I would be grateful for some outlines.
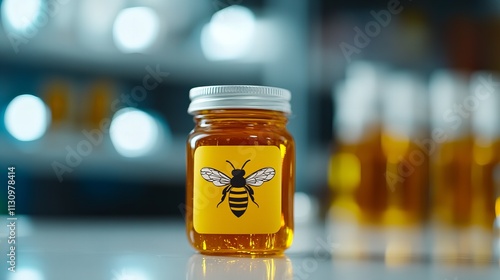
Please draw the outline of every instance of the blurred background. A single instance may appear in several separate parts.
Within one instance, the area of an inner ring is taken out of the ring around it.
[[[419,250],[429,228],[445,256],[457,254],[473,255],[479,260],[490,259],[499,247],[494,240],[495,220],[500,223],[500,80],[496,73],[500,68],[500,2],[493,0],[468,1],[354,0],[345,1],[227,0],[108,0],[2,0],[1,4],[0,58],[0,166],[5,172],[10,165],[16,168],[16,210],[18,214],[49,217],[169,216],[181,218],[185,193],[185,139],[193,127],[192,116],[187,114],[189,89],[196,86],[226,84],[250,84],[282,87],[292,91],[292,110],[288,126],[297,142],[296,218],[299,225],[315,219],[320,220],[343,240],[340,254],[362,256],[383,247],[389,262],[393,253],[408,256]],[[7,191],[0,193],[0,214],[7,214]],[[366,228],[381,234],[373,240],[362,235]]]

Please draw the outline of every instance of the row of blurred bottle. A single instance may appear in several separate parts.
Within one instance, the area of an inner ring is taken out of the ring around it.
[[[8,93],[0,98],[0,109],[5,109],[4,122],[8,131],[18,140],[25,141],[32,141],[41,137],[46,129],[52,131],[79,130],[83,128],[99,128],[100,122],[104,119],[111,118],[113,113],[127,105],[119,102],[113,109],[111,103],[115,100],[120,101],[117,95],[117,85],[111,81],[101,80],[96,81],[83,88],[70,80],[62,78],[45,79],[41,85],[20,85],[21,90],[17,90],[7,87],[0,90]],[[35,133],[22,132],[20,137],[9,128],[17,126],[26,127],[39,132]],[[6,121],[11,115],[13,120]],[[20,122],[10,124],[9,121]],[[23,138],[23,134],[30,134]]]
[[[339,235],[345,243],[338,252],[357,255],[366,253],[378,246],[385,247],[377,249],[396,251],[398,255],[419,255],[428,251],[439,258],[469,258],[475,261],[490,260],[495,250],[494,231],[500,220],[500,78],[491,73],[483,72],[465,74],[450,70],[440,70],[432,73],[428,83],[413,72],[391,71],[388,67],[366,62],[355,62],[348,67],[345,79],[334,88],[336,145],[329,165],[329,185],[333,194],[329,214]],[[363,242],[363,229],[382,230],[379,242]],[[405,230],[405,234],[400,239],[391,237],[391,229]],[[427,229],[431,229],[430,241],[425,239]]]
[[[47,80],[45,84],[40,87],[40,91],[34,94],[20,94],[11,99],[7,97],[5,111],[3,118],[6,130],[12,137],[10,141],[22,147],[24,143],[39,142],[44,144],[44,148],[60,148],[79,140],[84,140],[88,147],[92,145],[99,146],[103,143],[110,142],[119,154],[125,157],[136,157],[150,155],[154,151],[171,144],[171,131],[165,119],[157,113],[150,110],[144,111],[136,107],[147,107],[145,103],[148,92],[144,87],[136,86],[132,90],[120,92],[120,87],[126,88],[111,80],[100,80],[93,82],[86,88],[79,88],[69,80],[63,79]],[[107,149],[111,145],[103,145],[99,148]],[[0,101],[0,110],[3,111],[3,105]]]
[[[97,128],[99,127],[101,120],[112,117],[112,106],[111,104],[114,99],[119,99],[115,96],[116,88],[112,83],[104,80],[95,82],[88,89],[88,94],[85,94],[85,100],[75,100],[75,96],[72,93],[71,85],[62,80],[55,80],[47,84],[44,95],[46,102],[52,113],[52,128],[57,129],[61,127],[73,126],[75,123],[79,126]]]

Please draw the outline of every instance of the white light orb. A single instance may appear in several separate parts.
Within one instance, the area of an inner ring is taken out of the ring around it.
[[[294,213],[295,221],[299,223],[303,223],[309,221],[314,218],[314,209],[312,201],[310,197],[310,196],[305,193],[301,192],[296,192],[294,196]]]
[[[2,14],[2,18],[4,26],[14,31],[22,32],[31,27],[36,19],[40,14],[43,4],[42,0],[3,0],[1,10]]]
[[[160,21],[158,15],[153,9],[146,7],[134,7],[124,9],[119,13],[115,20],[113,27],[113,37],[115,44],[119,50],[125,53],[138,52],[142,52],[151,46],[158,36],[160,28]]]
[[[30,268],[19,268],[13,273],[8,273],[9,275],[8,280],[44,280],[44,278],[42,274],[38,269]]]
[[[50,113],[47,107],[41,99],[35,96],[27,94],[17,96],[11,101],[7,107],[4,118],[5,126],[8,132],[15,138],[21,141],[32,141],[38,139],[44,135],[50,122]]]
[[[205,56],[210,60],[225,60],[242,58],[251,48],[256,24],[255,16],[251,10],[243,6],[233,5],[217,12],[213,15],[211,21],[202,29],[201,40],[201,45]]]
[[[137,157],[145,155],[153,149],[157,143],[159,135],[159,127],[155,119],[150,115],[137,109],[131,108],[124,108],[115,113],[110,128],[110,135],[112,143],[119,154],[126,157]]]

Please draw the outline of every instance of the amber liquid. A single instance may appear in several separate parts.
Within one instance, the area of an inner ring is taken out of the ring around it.
[[[425,220],[426,212],[426,199],[428,196],[428,169],[429,163],[428,156],[412,141],[408,137],[385,134],[382,137],[382,145],[384,153],[386,157],[386,182],[388,190],[388,203],[387,208],[384,214],[384,225],[418,225]]]
[[[282,252],[291,245],[293,237],[293,209],[295,154],[294,140],[286,129],[287,117],[282,113],[273,111],[246,109],[232,109],[230,110],[214,110],[198,112],[195,118],[196,126],[189,136],[187,143],[187,181],[186,204],[186,227],[188,240],[195,249],[206,254],[274,254]],[[270,234],[203,234],[196,232],[193,223],[193,207],[194,153],[197,148],[203,146],[232,146],[275,146],[285,151],[282,155],[282,192],[281,227],[276,233]]]
[[[414,143],[407,138],[396,137],[391,135],[374,132],[357,142],[348,144],[339,143],[339,147],[332,157],[330,165],[329,182],[334,194],[332,206],[344,209],[356,214],[358,222],[362,222],[370,224],[405,225],[418,224],[425,218],[426,200],[428,193],[428,156]]]
[[[495,172],[499,162],[499,145],[493,141],[486,142],[472,137],[465,137],[442,144],[435,157],[433,166],[434,188],[434,218],[440,229],[446,233],[437,236],[436,249],[438,255],[454,261],[465,259],[475,262],[489,262],[493,254],[492,249],[493,226],[495,218]],[[454,231],[456,236],[451,239],[445,230]]]
[[[383,213],[387,206],[387,196],[388,190],[385,185],[384,166],[384,156],[381,149],[380,133],[374,131],[356,143],[339,143],[338,148],[333,155],[330,163],[329,180],[329,184],[332,190],[333,194],[332,208],[340,210],[339,215],[333,214],[335,219],[344,219],[348,216],[341,214],[345,211],[349,212],[354,215],[356,222],[372,224],[376,224],[381,221]]]
[[[64,122],[68,117],[69,111],[69,104],[70,102],[69,97],[69,93],[70,89],[62,82],[56,81],[48,87],[47,91],[46,100],[47,104],[51,111],[51,123],[53,126],[57,126]]]
[[[332,253],[341,257],[362,258],[384,254],[387,265],[396,265],[411,261],[421,250],[422,236],[418,227],[425,218],[428,192],[427,172],[429,163],[428,157],[420,148],[407,137],[399,137],[385,133],[374,127],[371,131],[356,142],[350,143],[339,142],[330,162],[329,183],[333,193],[333,198],[329,214],[335,227],[332,233],[343,245]]]
[[[472,238],[471,254],[476,262],[490,261],[493,256],[492,244],[494,244],[494,226],[495,218],[497,214],[495,210],[498,198],[496,196],[497,192],[497,188],[495,180],[496,172],[498,172],[500,155],[499,142],[491,141],[484,141],[476,138],[473,144],[472,155],[473,160],[471,173],[472,185],[472,197],[471,224],[475,227],[482,228],[483,236],[478,238]]]
[[[471,220],[473,224],[490,229],[497,213],[495,213],[496,203],[497,188],[495,180],[496,173],[498,171],[500,160],[500,141],[484,141],[477,139],[474,141],[472,153],[473,157],[472,166],[472,186],[473,196]]]
[[[100,127],[102,120],[108,118],[110,113],[110,108],[112,108],[112,96],[114,89],[111,84],[105,81],[100,81],[95,84],[91,90],[89,94],[89,103],[88,105],[90,109],[87,118],[88,125],[93,128],[97,128]]]
[[[469,136],[459,139],[441,144],[434,158],[432,167],[434,191],[433,200],[434,208],[434,215],[438,222],[449,225],[462,227],[470,225],[471,221],[473,195],[471,183],[472,140]]]

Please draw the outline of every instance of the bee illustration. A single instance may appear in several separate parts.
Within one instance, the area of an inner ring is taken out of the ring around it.
[[[244,214],[247,209],[249,196],[255,205],[259,206],[255,201],[253,187],[260,187],[263,183],[271,180],[275,175],[275,170],[269,166],[256,171],[244,179],[245,172],[244,167],[251,160],[247,160],[240,169],[236,169],[232,163],[228,160],[225,161],[231,165],[233,169],[231,173],[233,177],[231,178],[222,172],[216,169],[208,167],[201,168],[201,175],[206,181],[211,182],[217,187],[225,187],[222,192],[222,197],[220,201],[217,205],[217,208],[225,199],[227,194],[229,193],[228,201],[231,210],[234,215],[239,218]]]

